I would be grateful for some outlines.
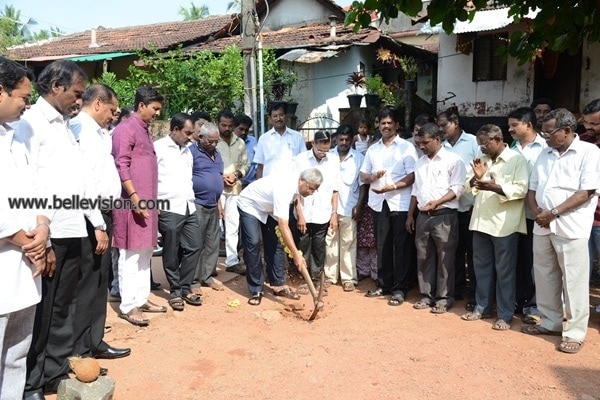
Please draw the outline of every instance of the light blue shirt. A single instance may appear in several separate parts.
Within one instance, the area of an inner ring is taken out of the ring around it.
[[[248,160],[253,160],[256,149],[257,143],[257,139],[253,136],[247,135],[244,141],[245,143]],[[247,173],[242,180],[242,184],[244,188],[256,179],[257,163],[251,162]]]
[[[463,130],[457,141],[452,145],[446,140],[442,143],[445,149],[460,156],[464,163],[467,171],[467,176],[472,169],[471,164],[473,159],[481,157],[482,154],[478,144],[474,135],[467,133]],[[464,212],[469,211],[474,202],[474,198],[471,193],[465,192],[459,199],[459,203],[458,212]]]

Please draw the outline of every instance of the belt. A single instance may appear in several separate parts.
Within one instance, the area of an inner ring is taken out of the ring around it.
[[[442,208],[442,209],[427,211],[421,211],[419,212],[430,217],[457,213],[457,209],[446,208]]]

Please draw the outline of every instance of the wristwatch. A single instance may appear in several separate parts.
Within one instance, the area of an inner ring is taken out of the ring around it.
[[[106,231],[107,227],[108,226],[104,223],[101,225],[95,226],[94,228],[95,230]]]
[[[551,213],[555,218],[559,218],[560,216],[558,211],[557,208],[553,208],[552,210],[551,208]]]

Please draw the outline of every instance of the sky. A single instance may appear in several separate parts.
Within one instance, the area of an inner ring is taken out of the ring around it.
[[[86,0],[3,0],[0,4],[1,10],[6,5],[11,5],[17,10],[21,12],[21,22],[31,18],[38,22],[31,30],[44,29],[48,30],[53,26],[57,27],[67,34],[83,31],[100,26],[111,28],[167,22],[178,21],[182,20],[182,16],[178,14],[180,7],[190,8],[191,0],[98,0],[94,1]],[[204,5],[208,6],[210,15],[223,15],[229,13],[226,11],[229,0],[193,0],[196,6]],[[337,5],[343,6],[351,4],[352,0],[336,0]]]

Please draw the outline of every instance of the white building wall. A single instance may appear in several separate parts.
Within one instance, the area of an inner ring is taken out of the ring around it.
[[[449,100],[445,104],[439,103],[437,107],[439,113],[453,104],[457,105],[461,114],[468,117],[505,116],[515,108],[529,105],[532,100],[533,92],[533,72],[529,70],[527,64],[519,67],[517,59],[509,58],[507,66],[507,80],[501,81],[473,82],[473,54],[465,55],[456,51],[456,35],[449,35],[441,34],[438,63],[438,102],[449,96],[448,92],[453,92],[457,96]]]
[[[582,67],[581,78],[580,105],[582,110],[590,102],[595,99],[600,98],[600,43],[596,43],[594,44],[584,44],[582,52]]]
[[[518,60],[509,57],[507,68],[507,81],[472,82],[472,54],[467,56],[456,52],[455,48],[456,40],[456,35],[449,35],[441,34],[438,64],[438,100],[442,100],[449,96],[447,92],[454,92],[457,96],[444,104],[439,103],[437,107],[439,113],[453,104],[457,105],[461,114],[465,116],[475,117],[494,116],[504,116],[517,107],[529,106],[533,99],[534,81],[534,73],[529,67],[529,63],[518,67]],[[582,53],[580,95],[579,101],[582,110],[591,101],[600,97],[600,43],[588,44],[583,45]],[[577,113],[581,110],[572,110]]]
[[[312,129],[316,128],[333,132],[339,124],[340,118],[339,108],[348,108],[347,95],[354,93],[354,88],[346,83],[349,74],[358,70],[361,62],[368,68],[374,60],[368,59],[368,53],[364,48],[354,46],[338,53],[337,57],[326,59],[320,63],[310,64],[294,63],[292,67],[298,76],[298,81],[291,94],[299,104],[297,112],[298,124],[302,124],[299,130],[305,129],[305,140],[312,140]],[[364,89],[359,88],[357,93],[364,94]],[[365,107],[364,98],[361,106]]]
[[[327,17],[333,12],[321,4],[313,0],[295,0],[291,1],[278,2],[270,8],[268,16],[265,22],[264,28],[268,30],[278,30],[285,27],[304,25],[308,25],[317,22],[327,22]]]

